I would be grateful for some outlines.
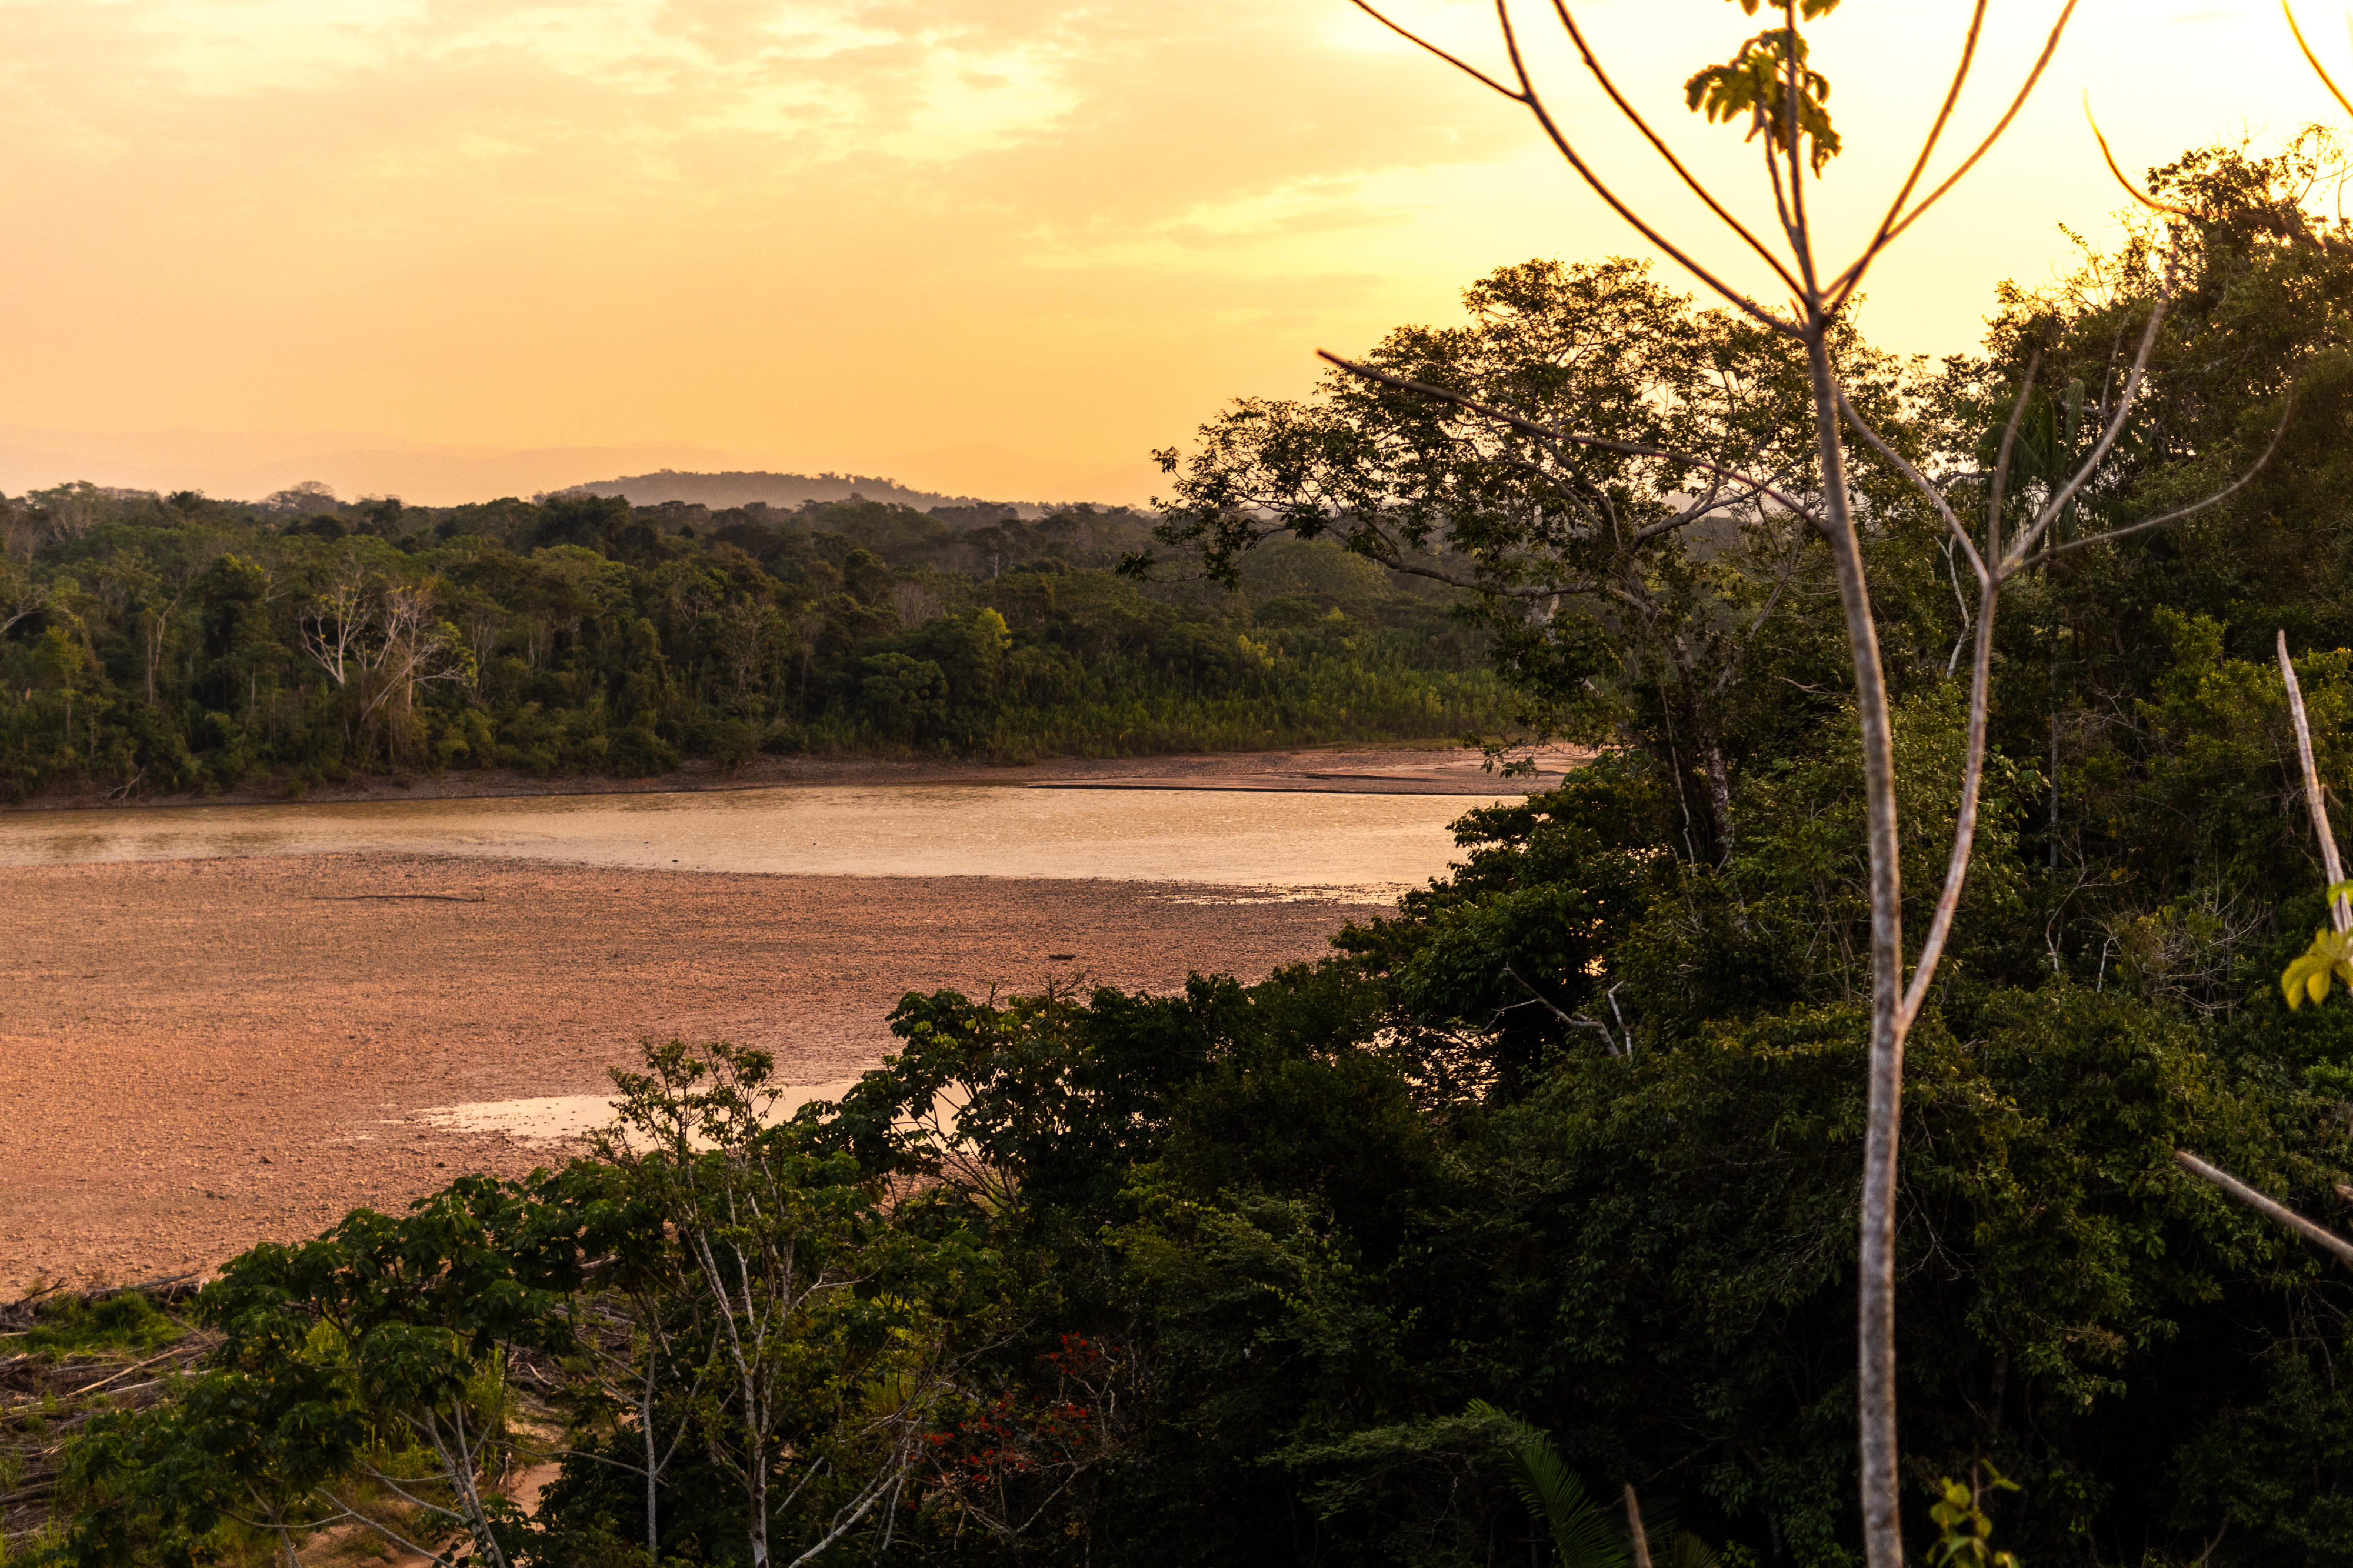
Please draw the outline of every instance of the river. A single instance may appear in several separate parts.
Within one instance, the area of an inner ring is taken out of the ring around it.
[[[19,866],[388,851],[647,869],[877,877],[985,877],[1169,882],[1393,893],[1443,872],[1456,853],[1447,825],[1488,800],[1468,795],[1061,788],[920,784],[747,789],[722,792],[52,811],[0,816],[0,865]]]

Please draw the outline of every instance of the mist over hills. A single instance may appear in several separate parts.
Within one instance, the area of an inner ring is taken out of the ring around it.
[[[1012,511],[1026,521],[1060,510],[1062,503],[1049,504],[1031,501],[993,501],[977,497],[916,489],[882,477],[825,473],[814,476],[756,470],[695,472],[664,468],[655,472],[580,484],[557,493],[626,498],[632,506],[644,507],[673,502],[704,506],[714,510],[761,504],[781,510],[795,510],[812,502],[843,501],[855,495],[869,500],[906,506],[918,510],[987,509]]]

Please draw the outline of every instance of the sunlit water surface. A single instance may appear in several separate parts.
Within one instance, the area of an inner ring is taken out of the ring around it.
[[[1099,879],[1391,895],[1443,871],[1457,856],[1448,825],[1488,800],[1481,796],[1089,789],[937,784],[789,787],[693,794],[530,797],[27,812],[0,816],[0,866],[385,851],[696,871],[903,877],[979,876],[1050,879]]]

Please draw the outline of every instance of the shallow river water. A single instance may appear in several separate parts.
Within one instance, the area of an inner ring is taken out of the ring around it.
[[[0,816],[0,865],[390,851],[682,870],[899,877],[962,876],[1108,879],[1391,892],[1442,872],[1457,854],[1447,825],[1487,800],[1478,796],[894,784],[868,786],[754,788],[728,792],[27,812]]]

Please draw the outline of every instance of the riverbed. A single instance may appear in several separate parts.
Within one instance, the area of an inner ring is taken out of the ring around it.
[[[909,990],[1006,994],[1060,984],[1170,993],[1196,971],[1259,980],[1278,965],[1319,957],[1340,925],[1374,917],[1457,855],[1447,825],[1494,795],[1329,792],[1293,779],[1275,788],[1119,787],[1117,779],[1082,788],[948,783],[757,788],[703,793],[47,811],[0,816],[0,893],[10,911],[0,980],[0,1296],[45,1279],[124,1282],[208,1268],[254,1242],[312,1235],[357,1205],[394,1210],[467,1171],[513,1176],[563,1157],[643,1037],[725,1038],[772,1051],[797,1095],[829,1095],[893,1047],[886,1015]]]
[[[218,805],[150,811],[77,809],[0,816],[0,866],[393,852],[603,867],[808,876],[1046,878],[1334,889],[1387,897],[1442,872],[1454,852],[1447,825],[1485,799],[1461,795],[1284,791],[1039,787],[917,784],[841,787],[767,787],[716,793]]]

